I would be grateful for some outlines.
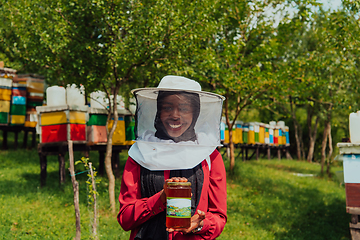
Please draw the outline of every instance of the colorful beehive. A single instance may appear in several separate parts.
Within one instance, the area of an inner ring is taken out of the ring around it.
[[[71,140],[78,143],[82,143],[87,141],[87,131],[86,124],[88,116],[87,112],[88,110],[88,106],[74,106],[65,105],[61,106],[40,106],[36,107],[37,112],[39,116],[40,134],[40,143],[57,142],[61,142]]]
[[[112,140],[113,145],[125,145],[126,140],[125,129],[125,125],[124,116],[120,116],[119,115],[118,120]],[[114,118],[110,119],[108,125],[108,130],[110,131],[112,127],[114,122]]]
[[[285,126],[284,130],[285,128],[285,140],[286,146],[289,146],[290,144],[289,127],[287,126]]]
[[[273,136],[274,140],[274,145],[277,146],[279,145],[279,126],[275,125],[274,128],[274,138]]]
[[[25,84],[17,83],[13,82],[11,91],[12,95],[11,97],[10,118],[10,125],[23,125],[25,124],[26,112],[26,86]]]
[[[263,123],[259,123],[259,143],[261,144],[265,144],[265,124]]]
[[[105,143],[107,142],[107,131],[106,127],[107,119],[108,114],[106,109],[94,108],[89,108],[89,119],[87,123],[87,137],[88,143],[92,144]]]
[[[11,93],[12,83],[12,79],[4,76],[0,76],[0,100],[9,101],[11,101]]]
[[[0,75],[0,125],[8,125],[9,121],[9,116],[11,101],[11,95],[12,79],[3,73],[3,74]]]
[[[285,129],[285,122],[283,121],[279,121],[277,122],[278,130],[278,144],[281,146],[286,144],[286,139],[284,131]]]
[[[254,122],[250,122],[249,124],[248,139],[248,144],[255,144],[255,124]]]
[[[352,213],[353,211],[360,212],[360,173],[359,175],[360,169],[360,144],[356,143],[338,143],[337,145],[339,148],[339,152],[342,157],[343,163],[343,168],[344,178],[346,197],[346,207],[348,213]]]
[[[113,145],[132,145],[134,142],[134,140],[126,140],[129,139],[133,136],[127,137],[126,134],[126,123],[125,118],[126,116],[130,116],[131,114],[130,112],[124,109],[118,109],[118,115],[119,113],[118,121],[116,126],[115,131],[113,135],[112,140]],[[109,132],[112,127],[114,122],[114,118],[113,118],[109,120],[108,127]]]
[[[9,119],[10,103],[10,101],[0,100],[0,125],[8,125]]]
[[[24,126],[26,127],[30,127],[32,128],[36,127],[38,121],[36,109],[34,108],[27,108],[26,113],[25,122]]]
[[[21,84],[25,84],[26,86],[27,95],[26,96],[27,106],[30,107],[42,106],[43,105],[45,84],[43,77],[39,76],[40,75],[28,74],[22,74],[24,75],[19,75],[14,78],[14,82],[20,83]]]
[[[226,125],[224,121],[223,122],[223,118],[222,121],[220,123],[220,140],[223,141],[225,140],[225,131]]]
[[[225,129],[224,133],[225,137],[224,135],[224,141],[225,143],[229,143],[229,133],[228,126],[229,125],[225,124]]]
[[[133,115],[126,115],[125,118],[125,124],[126,140],[126,144],[129,145],[133,144],[134,143],[136,138],[135,131],[135,119]]]
[[[272,121],[269,124],[269,142],[271,146],[275,145],[275,142],[274,135],[276,122]]]
[[[265,135],[264,140],[265,144],[268,144],[269,146],[270,142],[270,134],[269,129],[270,131],[270,126],[269,124],[265,124],[264,126],[265,130]]]
[[[281,129],[281,145],[286,145],[286,139],[285,126],[282,128]]]
[[[242,134],[243,132],[243,142],[244,144],[248,144],[248,139],[249,125],[248,123],[244,123],[242,129],[243,127],[242,131],[243,129]]]
[[[238,138],[238,136],[236,134],[236,127],[237,126],[233,125],[232,132],[232,139],[234,144],[238,144],[239,143]],[[227,135],[228,140],[228,144],[230,141],[230,133],[231,132],[227,131],[227,132],[228,137]]]
[[[259,136],[260,130],[260,123],[258,122],[254,122],[254,140],[256,144],[259,144],[260,142]]]
[[[243,133],[242,128],[243,122],[241,121],[236,121],[235,124],[235,129],[233,135],[234,136],[236,136],[236,143],[234,139],[234,142],[236,144],[240,144],[238,143],[242,144],[243,142]]]

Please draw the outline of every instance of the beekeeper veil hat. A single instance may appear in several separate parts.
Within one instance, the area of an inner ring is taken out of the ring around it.
[[[136,131],[137,139],[129,151],[129,156],[142,166],[151,170],[162,170],[189,169],[194,167],[209,157],[209,155],[220,145],[220,124],[222,109],[222,104],[224,97],[213,93],[202,91],[199,83],[193,80],[179,76],[165,76],[160,82],[157,88],[141,88],[132,90],[137,102],[136,117]]]

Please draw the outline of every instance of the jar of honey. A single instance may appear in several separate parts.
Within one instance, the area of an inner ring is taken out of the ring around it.
[[[166,227],[175,229],[182,228],[189,228],[191,223],[191,182],[167,182],[167,190],[168,188],[167,196],[167,200],[166,223]]]

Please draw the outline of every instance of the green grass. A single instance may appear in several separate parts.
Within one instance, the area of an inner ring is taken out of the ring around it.
[[[350,239],[349,230],[350,215],[346,213],[345,204],[345,191],[336,178],[319,178],[320,165],[291,160],[255,160],[243,162],[238,159],[233,173],[228,175],[228,220],[223,233],[218,239],[335,239]],[[59,187],[58,168],[58,161],[56,156],[48,156],[47,177],[47,185],[40,189],[40,174],[39,159],[36,150],[13,149],[9,138],[9,151],[0,150],[0,239],[73,239],[75,235],[75,217],[73,203],[73,192],[70,177],[67,173],[66,183]],[[130,232],[124,232],[109,211],[107,184],[106,177],[99,177],[102,181],[97,187],[99,194],[98,200],[99,212],[99,239],[128,239]],[[91,239],[91,206],[87,204],[86,174],[81,174],[76,176],[80,186],[80,204],[82,239]],[[98,167],[98,156],[96,152],[91,152],[90,160]],[[122,152],[121,157],[121,168],[126,163],[126,152]],[[314,174],[314,177],[301,177],[292,173]],[[120,182],[119,178],[116,182],[116,196],[119,192]],[[76,165],[76,172],[84,171],[83,167]],[[76,151],[75,160],[80,159],[82,154]],[[342,168],[338,167],[331,170],[334,172]],[[226,168],[230,163],[225,160]]]
[[[335,239],[349,239],[349,229],[350,215],[346,213],[344,187],[340,185],[338,179],[321,178],[317,176],[320,171],[320,165],[291,160],[253,160],[255,161],[242,162],[238,161],[234,173],[228,176],[228,208],[229,218],[223,234],[220,239]],[[297,176],[296,173],[313,174],[313,177],[307,177]],[[341,170],[341,168],[335,168],[331,171]]]

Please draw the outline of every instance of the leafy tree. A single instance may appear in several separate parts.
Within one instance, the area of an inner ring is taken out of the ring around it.
[[[212,1],[102,1],[98,0],[86,1],[81,0],[69,1],[65,0],[55,1],[46,0],[20,1],[9,0],[4,3],[4,7],[8,13],[6,17],[7,21],[13,28],[14,39],[8,39],[7,44],[13,44],[16,52],[23,57],[45,69],[57,84],[76,83],[85,85],[86,90],[90,92],[97,89],[105,91],[110,95],[114,95],[114,101],[110,108],[109,119],[111,113],[114,117],[114,124],[108,135],[108,141],[105,161],[106,169],[109,180],[109,194],[111,209],[115,213],[115,181],[111,166],[111,154],[112,138],[118,119],[117,107],[115,99],[120,90],[124,91],[134,87],[152,85],[167,71],[172,68],[177,68],[176,63],[183,65],[181,58],[197,41],[203,30],[208,27],[207,12],[214,5]]]
[[[333,149],[331,130],[334,112],[338,113],[349,107],[349,99],[352,99],[351,89],[357,88],[354,81],[356,74],[355,62],[341,42],[335,36],[339,37],[343,33],[339,27],[339,20],[344,14],[341,9],[337,12],[324,11],[320,9],[318,12],[314,11],[303,21],[302,17],[308,15],[299,13],[299,17],[295,17],[292,22],[289,22],[279,28],[280,29],[292,28],[291,35],[284,31],[282,36],[286,36],[284,42],[284,56],[287,56],[286,61],[282,64],[282,72],[287,82],[284,94],[280,97],[279,102],[287,98],[290,100],[285,103],[291,104],[288,108],[294,121],[298,152],[297,151],[298,158],[303,158],[301,152],[303,143],[301,139],[301,127],[294,110],[295,106],[307,109],[307,121],[309,140],[308,153],[307,157],[308,161],[312,161],[314,152],[317,135],[317,128],[320,123],[324,124],[324,130],[321,145],[321,173],[323,171],[326,155],[325,151],[328,140],[329,142],[329,147],[327,171],[329,173],[330,161]]]
[[[263,104],[258,99],[265,94],[275,85],[276,79],[271,61],[276,58],[277,44],[274,32],[274,22],[266,16],[266,10],[270,7],[281,3],[281,1],[267,1],[263,2],[259,1],[254,2],[246,1],[241,2],[228,0],[219,3],[218,10],[212,15],[216,34],[213,34],[203,45],[195,60],[196,64],[196,76],[206,82],[208,87],[213,90],[226,97],[224,104],[224,113],[229,131],[230,163],[230,169],[233,169],[235,164],[234,145],[232,138],[232,129],[238,117],[245,108],[256,103]]]

